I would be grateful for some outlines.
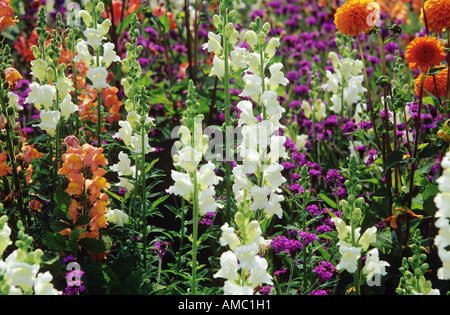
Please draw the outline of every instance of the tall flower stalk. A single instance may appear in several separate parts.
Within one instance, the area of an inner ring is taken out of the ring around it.
[[[120,62],[120,58],[116,55],[114,44],[107,42],[103,43],[104,38],[108,33],[112,23],[109,19],[105,19],[100,23],[101,15],[104,10],[104,5],[102,1],[96,0],[86,2],[85,6],[86,10],[80,10],[80,16],[87,27],[83,33],[86,40],[79,40],[76,45],[77,55],[74,59],[76,62],[83,61],[86,65],[88,69],[86,75],[91,82],[92,87],[97,91],[97,101],[96,134],[98,145],[102,147],[102,138],[103,126],[102,128],[103,116],[102,101],[101,97],[103,89],[109,87],[107,80],[108,74],[108,69],[113,62]]]
[[[173,157],[175,166],[177,170],[172,170],[171,176],[175,184],[169,188],[167,192],[181,197],[192,205],[192,257],[191,290],[191,294],[196,295],[197,279],[197,271],[198,265],[197,261],[198,241],[199,237],[198,232],[198,225],[199,215],[203,215],[210,212],[214,213],[219,208],[224,207],[215,200],[216,193],[215,186],[223,179],[215,174],[216,168],[212,162],[200,165],[207,148],[207,143],[210,138],[202,133],[202,127],[203,115],[197,115],[200,105],[197,99],[197,95],[193,81],[190,79],[186,104],[187,108],[182,120],[182,125],[179,130],[180,140],[175,145],[176,149],[176,153]]]
[[[55,29],[51,35],[50,45],[45,44],[51,33],[47,31],[47,16],[43,6],[39,12],[38,28],[37,29],[39,47],[35,46],[31,48],[35,58],[31,63],[32,76],[38,81],[30,84],[31,90],[26,99],[25,102],[32,104],[39,110],[41,122],[35,126],[46,132],[52,138],[49,142],[49,160],[53,167],[52,175],[53,189],[51,196],[53,199],[53,194],[56,190],[58,170],[61,153],[61,124],[67,122],[73,113],[78,112],[78,106],[73,103],[70,93],[74,91],[73,82],[66,76],[66,64],[60,62],[60,48],[64,37]],[[64,26],[62,23],[60,14],[57,17],[58,29],[62,30]]]
[[[120,180],[120,184],[127,189],[127,194],[132,194],[136,199],[140,198],[141,212],[141,216],[139,219],[136,209],[130,217],[134,217],[134,223],[142,222],[142,227],[135,226],[135,229],[140,229],[143,236],[143,263],[145,268],[147,261],[147,168],[146,155],[154,150],[149,143],[149,134],[151,129],[154,125],[154,119],[149,116],[148,93],[143,86],[139,85],[142,72],[138,59],[143,49],[137,42],[139,34],[139,23],[136,13],[131,18],[129,35],[131,40],[126,44],[127,50],[126,58],[122,62],[122,69],[124,76],[121,82],[126,97],[125,106],[128,115],[126,121],[119,121],[120,130],[115,136],[123,141],[133,154],[136,166],[131,167],[131,161],[127,154],[122,151],[119,155],[120,163],[112,167],[114,171],[118,172]],[[126,177],[131,177],[135,179],[134,184]]]
[[[350,159],[349,167],[346,171],[348,179],[345,183],[348,192],[348,196],[346,200],[341,200],[339,204],[343,212],[343,218],[335,217],[332,219],[338,232],[339,240],[338,244],[341,257],[340,262],[337,267],[338,270],[346,270],[354,276],[354,290],[357,295],[361,295],[361,287],[362,275],[366,275],[369,281],[377,281],[372,278],[377,277],[379,281],[381,276],[386,274],[385,269],[389,264],[378,259],[379,254],[377,247],[368,252],[369,246],[376,244],[376,238],[377,228],[374,226],[366,229],[361,236],[361,221],[364,217],[366,206],[364,198],[359,197],[362,187],[359,183],[362,175],[355,156]],[[361,258],[366,252],[373,260],[367,260],[365,264],[365,268],[361,269]]]
[[[263,235],[270,219],[275,215],[281,218],[283,213],[280,203],[285,199],[280,193],[280,187],[286,180],[281,173],[283,166],[279,164],[279,159],[287,157],[284,145],[286,137],[278,135],[283,127],[280,122],[284,109],[280,104],[277,91],[289,83],[282,71],[283,65],[279,63],[270,64],[280,43],[278,38],[267,39],[271,25],[262,23],[261,19],[257,18],[250,26],[244,37],[251,50],[250,52],[244,48],[235,48],[231,53],[231,68],[237,70],[244,70],[243,82],[245,86],[240,96],[249,98],[259,105],[260,121],[256,118],[253,103],[249,100],[243,100],[236,105],[242,111],[237,125],[241,128],[242,141],[237,148],[239,156],[242,160],[242,164],[237,165],[233,170],[234,179],[233,190],[238,210],[234,217],[235,225],[239,231],[235,233],[235,229],[227,222],[222,228],[222,236],[220,242],[222,246],[229,246],[230,250],[221,255],[221,268],[215,276],[227,279],[224,289],[224,294],[252,294],[254,289],[262,283],[272,284],[272,277],[267,273],[268,263],[263,255],[259,255],[260,247],[263,252],[270,242],[265,240]],[[234,30],[233,26],[229,24],[225,28]],[[255,181],[248,175],[255,174]],[[270,77],[266,77],[267,68],[270,73]]]
[[[231,147],[233,142],[233,123],[231,115],[230,77],[231,71],[230,58],[232,58],[232,54],[237,52],[233,48],[237,42],[239,34],[234,27],[232,20],[236,15],[236,11],[232,10],[232,0],[226,0],[220,3],[219,8],[220,15],[214,15],[213,20],[215,26],[219,34],[209,32],[208,36],[209,40],[204,46],[210,53],[214,53],[213,66],[210,76],[215,76],[223,82],[224,90],[224,102],[223,106],[225,113],[225,125],[224,125],[226,144],[225,151],[225,176],[226,190],[225,221],[229,223],[231,219],[232,193],[232,179],[231,166],[233,151]]]

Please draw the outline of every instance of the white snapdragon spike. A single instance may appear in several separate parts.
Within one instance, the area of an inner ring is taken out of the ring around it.
[[[54,295],[59,295],[62,293],[57,290],[56,290],[51,282],[53,278],[53,277],[48,271],[44,273],[39,273],[34,281],[34,291],[35,295],[43,295],[47,296]]]
[[[55,135],[57,126],[59,122],[61,116],[61,112],[59,111],[53,111],[41,110],[40,115],[41,123],[32,126],[34,127],[38,127],[47,132],[50,136],[54,137]]]
[[[63,100],[59,103],[62,118],[66,121],[69,119],[72,114],[78,111],[79,111],[79,107],[72,102],[72,99],[70,95],[66,95]]]
[[[350,273],[354,273],[357,270],[358,266],[358,261],[361,256],[361,248],[357,247],[348,246],[344,244],[341,244],[339,248],[339,252],[341,255],[341,259],[337,267],[338,270],[346,270]]]
[[[333,105],[329,109],[337,114],[341,113],[343,106],[347,105],[350,106],[357,104],[361,101],[363,94],[368,90],[363,86],[364,76],[361,74],[362,64],[361,60],[356,60],[349,58],[339,58],[336,53],[330,51],[329,56],[334,68],[334,73],[328,70],[326,72],[327,82],[321,87],[326,91],[333,93],[330,99]],[[342,105],[342,99],[346,103]]]
[[[56,290],[51,283],[53,278],[50,272],[39,273],[40,268],[41,258],[44,254],[40,249],[33,251],[20,247],[11,252],[5,259],[1,259],[1,257],[7,247],[13,243],[9,239],[11,231],[8,225],[8,217],[3,215],[0,219],[0,277],[2,285],[0,291],[9,295],[21,295],[25,294],[46,295],[58,295],[62,293]]]
[[[0,258],[8,246],[12,244],[12,241],[10,240],[11,230],[7,223],[8,218],[6,215],[0,218]]]
[[[375,274],[386,275],[385,268],[389,266],[387,262],[379,260],[379,254],[378,249],[375,248],[368,251],[370,245],[376,244],[376,236],[377,228],[373,227],[366,229],[362,235],[360,235],[361,229],[360,227],[354,229],[353,234],[355,242],[352,241],[352,228],[345,223],[345,221],[337,217],[331,219],[334,224],[337,231],[339,240],[338,244],[341,257],[340,263],[336,266],[338,270],[346,270],[351,273],[356,272],[358,265],[358,261],[363,254],[367,252],[367,258],[363,272],[370,280]]]
[[[376,276],[383,276],[387,274],[386,267],[390,267],[390,264],[386,262],[379,259],[379,253],[377,248],[374,248],[367,253],[367,257],[365,265],[362,271],[366,275],[368,279],[372,279]]]
[[[281,186],[286,180],[281,174],[283,168],[279,161],[283,158],[288,158],[284,146],[286,138],[278,135],[278,131],[284,127],[280,121],[285,110],[280,104],[276,90],[281,86],[285,86],[289,83],[282,72],[283,64],[275,63],[269,66],[271,60],[274,56],[279,43],[279,39],[270,39],[263,57],[259,51],[251,52],[247,51],[246,58],[240,58],[240,63],[247,62],[247,66],[239,65],[239,69],[246,69],[243,76],[244,88],[240,96],[250,98],[261,105],[260,109],[265,114],[262,121],[258,121],[255,116],[253,103],[247,100],[239,102],[237,106],[241,110],[241,114],[238,125],[242,127],[242,141],[237,150],[242,158],[242,168],[238,166],[233,173],[235,177],[234,194],[242,200],[246,198],[250,201],[250,210],[263,210],[267,218],[276,215],[282,217],[281,201],[285,199],[279,195]],[[247,31],[244,38],[253,50],[258,46],[258,35],[253,31]],[[243,179],[249,174],[255,174],[260,177],[258,186]],[[267,66],[270,74],[269,78],[265,77],[261,78],[261,74],[266,72]],[[245,56],[244,50],[238,53]]]
[[[46,71],[48,67],[48,62],[46,61],[41,58],[38,58],[30,62],[31,66],[31,74],[36,78],[42,83],[44,83],[46,78]]]
[[[48,84],[42,85],[36,82],[32,82],[29,87],[30,91],[25,101],[26,103],[33,104],[39,111],[44,110],[51,110],[54,101],[56,97],[56,88],[53,86]]]
[[[441,268],[439,268],[437,273],[440,280],[450,280],[450,250],[448,250],[450,243],[450,166],[450,153],[447,153],[442,162],[442,166],[444,169],[443,175],[437,180],[439,191],[440,191],[435,198],[435,203],[438,209],[435,216],[437,219],[435,226],[440,230],[434,241],[437,248],[439,257],[443,264]]]
[[[97,90],[101,90],[105,88],[109,87],[109,85],[106,80],[108,75],[108,70],[104,67],[95,67],[93,68],[89,68],[86,74],[87,78],[92,82],[92,87]]]
[[[245,241],[236,234],[234,228],[230,227],[227,223],[222,226],[222,235],[219,242],[223,246],[229,246],[230,250],[223,253],[220,260],[221,267],[215,275],[214,273],[214,278],[225,278],[224,295],[252,295],[256,287],[265,284],[272,285],[273,281],[272,276],[267,272],[268,266],[267,260],[259,255],[260,247],[268,245],[266,241],[261,235],[262,233],[259,221],[253,221],[246,224],[245,228],[246,236]]]
[[[121,151],[119,154],[119,162],[111,167],[111,171],[118,173],[119,181],[118,186],[124,188],[129,192],[133,191],[134,185],[133,181],[129,178],[135,177],[136,173],[136,167],[131,165],[131,160],[126,153]],[[139,171],[138,174],[139,176]]]
[[[221,182],[223,178],[216,175],[216,168],[212,161],[200,166],[200,165],[204,152],[195,149],[185,144],[180,144],[182,147],[174,157],[174,165],[179,168],[181,172],[173,170],[171,176],[174,183],[166,192],[181,197],[188,201],[193,201],[194,185],[193,173],[196,172],[198,195],[198,203],[200,215],[204,215],[210,212],[215,213],[218,208],[224,207],[215,199],[216,192],[214,187]],[[205,139],[203,139],[200,143],[204,143]]]
[[[18,111],[22,111],[23,109],[23,108],[19,103],[19,96],[13,92],[9,91],[7,95],[9,100],[8,103],[9,106],[14,108]]]
[[[105,215],[106,220],[108,223],[112,223],[119,226],[123,226],[127,223],[129,216],[124,212],[118,209],[113,209],[115,210],[108,209],[108,210]]]
[[[77,53],[74,57],[75,62],[83,61],[86,65],[88,69],[86,75],[91,82],[94,89],[100,91],[105,88],[110,87],[106,80],[108,73],[108,69],[112,63],[121,62],[120,58],[116,53],[114,49],[115,45],[109,42],[103,42],[107,35],[111,26],[111,21],[107,18],[100,24],[93,20],[91,15],[85,10],[81,10],[80,14],[86,26],[85,30],[83,33],[85,40],[82,39],[77,42],[76,47]]]
[[[119,121],[118,123],[120,127],[119,132],[112,137],[116,139],[121,139],[124,143],[131,151],[135,153],[140,154],[144,151],[145,154],[150,153],[155,151],[155,148],[151,147],[149,143],[149,139],[148,135],[144,135],[144,150],[142,147],[142,136],[138,133],[140,132],[140,128],[133,129],[133,125],[134,126],[138,125],[134,123],[141,121],[141,117],[135,112],[130,112],[126,121]],[[154,125],[154,119],[147,115],[145,118],[145,123],[147,124]]]

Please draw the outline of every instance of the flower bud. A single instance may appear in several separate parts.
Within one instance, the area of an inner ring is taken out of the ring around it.
[[[355,208],[352,212],[352,221],[355,222],[359,222],[359,220],[360,220],[362,216],[362,212],[360,208]]]
[[[89,12],[85,10],[81,10],[80,12],[80,16],[83,20],[84,24],[89,27],[92,23],[92,17]],[[87,3],[86,6],[87,8]]]
[[[439,138],[445,141],[446,142],[450,142],[450,135],[448,135],[446,131],[442,130],[439,130],[437,133],[438,138]]]
[[[213,18],[213,23],[216,28],[219,29],[221,28],[223,24],[222,20],[219,15],[214,15]]]
[[[265,44],[267,36],[264,32],[260,32],[258,35],[258,44],[263,45]]]
[[[257,34],[253,31],[250,30],[245,33],[245,40],[249,46],[254,50],[258,42],[258,38]]]
[[[245,222],[245,218],[243,214],[241,212],[237,212],[235,215],[234,220],[235,218],[235,222],[239,228],[240,227],[243,226]]]
[[[102,30],[103,31],[103,35],[109,34],[108,33],[111,26],[112,25],[111,20],[107,19],[105,19],[99,27],[101,31]]]
[[[56,79],[56,75],[54,70],[53,69],[53,68],[48,67],[46,70],[46,74],[48,79],[52,82],[54,82]]]
[[[34,59],[39,59],[41,57],[41,53],[39,49],[36,45],[34,45],[30,48],[32,52],[34,57],[36,58]]]
[[[101,15],[103,13],[104,9],[104,3],[101,1],[100,1],[97,6],[96,9],[98,15]]]
[[[233,31],[234,29],[235,31],[234,25],[232,23],[228,23],[225,27],[225,33],[224,33],[227,38],[228,38],[232,35]]]

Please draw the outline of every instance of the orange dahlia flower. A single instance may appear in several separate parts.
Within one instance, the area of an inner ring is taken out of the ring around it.
[[[425,18],[426,15],[426,24],[429,30],[437,34],[441,33],[441,32],[450,27],[450,0],[427,0],[424,5],[424,10],[422,9],[421,17],[423,25],[425,25]],[[425,15],[424,17],[424,11],[425,9]]]
[[[440,98],[446,97],[447,93],[448,69],[446,68],[435,75],[435,79],[434,81],[433,76],[429,76],[425,79],[423,84],[424,90],[428,92],[437,97],[442,97]],[[420,96],[421,85],[423,74],[420,74],[415,81],[415,92]],[[423,94],[426,96],[426,93]]]
[[[436,65],[438,65],[446,59],[446,53],[444,52],[445,48],[441,42],[435,37],[423,36],[425,37],[419,37],[414,39],[407,48],[405,57],[409,64],[410,69],[415,69],[420,68],[423,73],[427,72],[428,68],[432,68]]]
[[[362,33],[371,30],[375,25],[375,23],[379,17],[379,5],[372,0],[348,0],[344,5],[337,9],[334,22],[338,30],[342,32],[345,35],[356,36]]]

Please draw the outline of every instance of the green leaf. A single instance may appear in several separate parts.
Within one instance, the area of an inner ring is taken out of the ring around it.
[[[391,168],[403,160],[404,153],[400,151],[394,151],[387,157],[386,162],[386,172]]]
[[[159,22],[161,23],[163,30],[166,34],[169,32],[170,28],[170,20],[168,16],[167,11],[166,14],[165,14],[159,18]]]
[[[337,205],[334,201],[324,194],[322,193],[320,193],[319,196],[325,203],[333,209],[337,209]],[[335,216],[330,212],[330,214],[333,218]]]
[[[58,233],[68,228],[69,228],[73,227],[67,222],[63,221],[55,221],[51,223],[50,226],[53,231]]]
[[[112,269],[112,268],[106,265],[95,262],[88,264],[85,268],[85,272],[91,277],[101,281],[102,282],[109,284],[120,285],[120,282],[117,276]]]
[[[48,247],[49,250],[56,251],[62,251],[66,249],[67,240],[65,236],[59,233],[53,232],[46,232],[46,233],[42,240],[44,244]]]
[[[78,239],[81,233],[84,232],[84,229],[76,229],[71,232],[69,242],[69,246],[71,249],[74,256],[77,257],[77,252],[78,252],[77,248],[78,244]]]
[[[84,214],[84,215],[79,216],[75,224],[73,225],[76,227],[83,226],[89,224],[91,220],[90,216],[88,214]]]
[[[436,204],[435,204],[434,200],[439,191],[438,185],[434,184],[428,184],[425,189],[423,193],[423,211],[429,215],[434,216],[437,210]]]
[[[436,155],[439,151],[440,150],[438,146],[433,146],[429,145],[424,148],[424,149],[419,152],[418,158],[422,158],[423,159],[432,157]]]
[[[79,245],[81,246],[88,251],[93,254],[101,254],[106,252],[106,244],[101,240],[99,240],[91,238],[84,238],[80,240],[79,241]]]

